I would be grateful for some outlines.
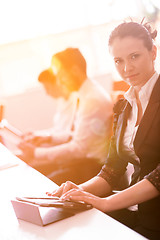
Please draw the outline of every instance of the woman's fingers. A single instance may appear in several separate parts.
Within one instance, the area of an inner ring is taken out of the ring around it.
[[[52,192],[47,192],[45,193],[49,196],[55,196],[60,197],[63,191],[63,188],[65,183],[62,183],[64,184],[60,184],[62,185],[57,189]]]
[[[93,207],[93,202],[94,202],[93,198],[89,196],[83,195],[79,196],[81,195],[74,195],[72,196],[71,194],[70,199],[72,201],[80,201],[84,202],[88,204],[91,204]]]
[[[85,192],[84,191],[80,189],[74,189],[76,188],[72,189],[71,189],[63,194],[61,198],[61,200],[70,200],[72,198],[73,199],[74,197],[76,202],[76,198],[81,198],[80,201],[83,197],[84,196],[86,195],[89,196],[89,193]]]
[[[78,189],[78,186],[75,184],[69,181],[67,181],[63,186],[63,187],[62,191],[61,196],[67,193],[71,190],[76,189]]]
[[[105,212],[106,209],[107,199],[98,197],[82,190],[78,189],[72,189],[62,196],[62,200],[80,201],[84,202],[88,204],[90,204],[95,208],[96,208],[101,211]]]
[[[57,189],[51,193],[47,192],[46,194],[49,196],[56,196],[60,197],[66,193],[70,190],[74,188],[78,188],[79,187],[75,184],[69,181],[66,182],[61,184],[61,186]]]

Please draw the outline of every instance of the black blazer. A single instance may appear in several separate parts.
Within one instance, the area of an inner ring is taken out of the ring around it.
[[[154,170],[160,163],[160,77],[159,77],[153,89],[149,102],[139,126],[134,142],[135,153],[139,157],[140,161],[140,165],[138,166],[140,179],[142,179],[148,174]],[[126,100],[122,100],[116,107],[114,121],[114,134],[111,140],[110,150],[105,164],[100,174],[103,177],[113,186],[118,182],[120,178],[124,173],[126,169],[128,162],[132,162],[135,166],[137,163],[134,159],[130,158],[127,153],[125,153],[121,147],[122,139],[124,132],[127,120],[128,115],[131,109],[130,104]],[[139,217],[141,224],[146,227],[160,231],[160,196],[139,205]],[[112,180],[111,177],[107,178],[107,172],[114,172],[108,175],[113,175]]]

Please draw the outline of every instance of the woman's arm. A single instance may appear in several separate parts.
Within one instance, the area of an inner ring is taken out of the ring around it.
[[[110,185],[102,178],[97,176],[93,178],[82,184],[78,185],[75,184],[70,181],[64,182],[66,183],[61,184],[61,186],[52,192],[47,192],[47,195],[52,196],[56,196],[60,197],[65,198],[65,196],[68,196],[68,192],[69,192],[76,189],[77,190],[88,192],[98,196],[105,196],[111,193],[111,189]]]
[[[131,206],[141,203],[156,197],[160,194],[159,192],[148,180],[144,179],[138,183],[133,186],[114,195],[112,195],[106,198],[100,198],[90,193],[84,191],[80,189],[73,189],[65,193],[62,197],[63,200],[70,199],[74,201],[83,201],[87,203],[92,204],[92,206],[104,212],[110,212],[112,211],[130,207]]]
[[[112,195],[107,198],[106,197],[107,202],[106,207],[106,211],[111,211],[129,207],[146,201],[151,199],[157,197],[160,193],[154,186],[152,183],[145,179],[143,179],[143,180],[139,182],[131,187],[120,192],[114,195]]]
[[[79,185],[79,187],[85,191],[93,194],[100,197],[103,197],[108,195],[111,194],[112,189],[111,187],[106,180],[105,181],[102,177],[96,176],[95,177],[82,184]]]

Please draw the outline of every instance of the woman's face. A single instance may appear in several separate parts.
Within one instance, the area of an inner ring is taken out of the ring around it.
[[[135,87],[140,88],[149,80],[154,73],[155,72],[154,65],[154,61],[156,57],[156,48],[157,47],[153,46],[151,51],[150,51],[146,48],[142,39],[136,38],[129,36],[128,37],[120,38],[115,38],[111,46],[110,47],[110,51],[113,57],[115,64],[116,68],[123,80],[130,84],[130,85]]]

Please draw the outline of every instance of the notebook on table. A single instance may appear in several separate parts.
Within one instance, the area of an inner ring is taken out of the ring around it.
[[[1,141],[3,144],[5,146],[13,153],[16,155],[19,155],[21,152],[19,148],[18,149],[18,144],[19,144],[21,140],[22,132],[18,129],[13,126],[5,119],[3,119],[0,123],[0,131]]]

